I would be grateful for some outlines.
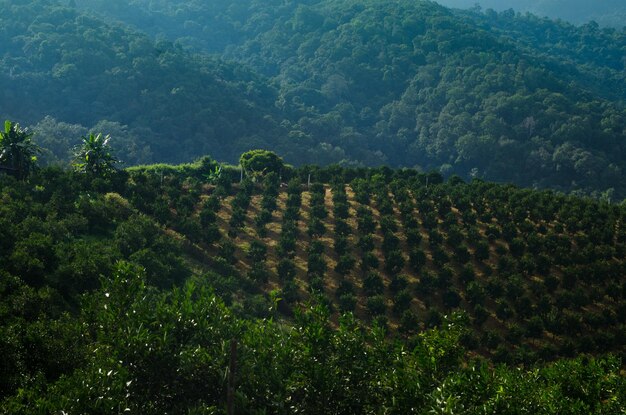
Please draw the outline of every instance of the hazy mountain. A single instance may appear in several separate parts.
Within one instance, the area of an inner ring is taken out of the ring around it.
[[[579,25],[593,20],[601,25],[619,28],[626,26],[626,2],[619,0],[600,0],[596,1],[582,0],[435,0],[439,3],[448,7],[461,8],[474,8],[478,5],[483,8],[489,8],[499,11],[510,9],[520,12],[529,12],[541,16],[547,16],[556,19],[562,19]]]

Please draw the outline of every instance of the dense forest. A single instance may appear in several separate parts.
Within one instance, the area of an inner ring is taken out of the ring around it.
[[[60,4],[53,1],[13,2],[3,1],[0,37],[0,115],[31,125],[38,142],[51,150],[41,158],[51,162],[68,162],[69,138],[95,130],[110,133],[130,164],[160,161],[179,162],[210,153],[220,160],[235,162],[239,154],[250,148],[269,148],[294,165],[340,163],[344,165],[409,167],[474,178],[592,194],[614,200],[625,196],[624,179],[624,55],[626,46],[624,30],[602,29],[593,24],[578,26],[507,12],[451,11],[430,1],[242,1],[235,3],[216,1],[115,1],[83,0]]]
[[[9,121],[0,135],[0,364],[0,412],[10,414],[51,413],[224,413],[229,401],[238,413],[276,413],[617,414],[626,406],[626,388],[623,370],[626,299],[624,272],[626,244],[626,206],[475,180],[467,184],[456,175],[445,182],[440,172],[420,173],[413,169],[322,167],[291,168],[273,153],[263,150],[248,151],[240,157],[240,167],[221,165],[208,156],[180,166],[161,164],[118,170],[109,137],[91,134],[78,140],[72,168],[38,168],[34,155],[39,151],[29,132]]]

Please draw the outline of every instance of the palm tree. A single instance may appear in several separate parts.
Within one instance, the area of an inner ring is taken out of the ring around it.
[[[37,159],[36,154],[40,151],[40,147],[35,144],[32,140],[32,134],[21,128],[19,124],[6,120],[4,131],[0,132],[0,166],[16,175],[20,179],[27,177],[31,171],[35,168]]]
[[[109,142],[110,136],[102,136],[102,134],[95,135],[91,133],[86,137],[81,137],[83,142],[77,149],[75,153],[76,162],[74,164],[77,171],[103,177],[107,176],[115,170],[115,164],[120,162],[112,154]]]

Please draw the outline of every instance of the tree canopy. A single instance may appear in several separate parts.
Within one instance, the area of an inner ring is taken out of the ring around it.
[[[280,173],[284,166],[283,160],[275,153],[271,151],[258,149],[256,150],[251,150],[244,153],[240,156],[239,162],[243,169],[253,175],[265,175],[272,172],[275,173]]]

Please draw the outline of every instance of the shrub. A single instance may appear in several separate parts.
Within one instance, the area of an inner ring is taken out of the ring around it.
[[[400,325],[399,330],[402,333],[406,335],[413,334],[417,332],[419,328],[419,324],[418,319],[414,312],[410,310],[405,310],[402,314],[400,321]]]
[[[264,243],[257,240],[253,240],[250,244],[247,255],[253,264],[265,262],[267,254],[267,247]]]
[[[409,309],[412,299],[412,297],[408,290],[404,289],[398,291],[394,297],[394,301],[393,310],[396,315],[400,315]]]
[[[405,260],[402,254],[399,250],[393,250],[386,255],[385,260],[385,268],[388,272],[392,274],[396,274],[401,271],[405,264]]]
[[[366,252],[363,256],[361,263],[361,267],[363,271],[366,271],[370,269],[378,269],[379,265],[379,261],[377,257],[374,253],[370,252]]]
[[[394,276],[391,281],[389,287],[392,293],[396,293],[400,291],[405,289],[408,285],[408,281],[406,276],[402,275],[397,275],[399,276]]]
[[[426,263],[427,258],[425,252],[418,248],[412,248],[409,253],[409,261],[411,268],[419,273]]]
[[[254,263],[251,269],[248,274],[248,278],[254,281],[261,283],[267,283],[269,279],[269,272],[266,267],[264,263]]]
[[[459,294],[456,290],[452,289],[448,289],[443,293],[442,298],[444,304],[448,309],[458,308],[461,302],[461,298]]]
[[[229,264],[233,264],[237,262],[237,258],[235,258],[235,252],[237,248],[234,243],[229,240],[223,240],[218,249],[219,255],[226,260]]]
[[[381,276],[376,272],[369,272],[366,276],[363,281],[363,287],[365,294],[369,297],[381,294],[384,292],[384,284]]]
[[[357,300],[355,295],[351,293],[347,293],[340,295],[338,300],[339,302],[339,307],[342,312],[349,312],[354,311],[354,310],[356,306]]]
[[[337,255],[341,256],[346,254],[348,250],[348,241],[346,237],[340,236],[336,236],[334,244],[334,248]]]
[[[321,255],[316,253],[311,253],[308,257],[308,267],[307,272],[309,275],[314,274],[319,275],[323,275],[326,271],[326,263]]]
[[[467,284],[475,280],[476,275],[474,267],[470,264],[466,264],[462,269],[459,275],[459,278],[462,283]]]
[[[348,254],[343,254],[339,259],[335,267],[335,271],[340,274],[343,275],[349,274],[354,267],[356,261],[352,256]]]
[[[370,315],[374,317],[380,315],[385,314],[386,308],[384,297],[381,295],[376,295],[371,297],[367,301],[367,308],[370,313]]]
[[[357,245],[363,252],[369,252],[373,250],[375,246],[374,241],[372,235],[364,235],[359,238]]]
[[[296,268],[294,263],[290,259],[284,258],[280,260],[277,266],[277,272],[278,276],[281,281],[291,281],[295,278],[296,274]]]
[[[480,326],[486,321],[489,315],[488,311],[486,309],[483,305],[479,304],[476,304],[472,309],[475,325],[476,323],[479,327]]]

